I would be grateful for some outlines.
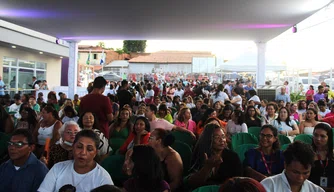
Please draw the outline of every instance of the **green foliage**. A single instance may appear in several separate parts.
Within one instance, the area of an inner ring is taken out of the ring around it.
[[[98,42],[98,45],[96,45],[102,48],[105,48],[105,43],[103,42]]]
[[[300,100],[305,100],[305,96],[303,95],[301,91],[299,92],[295,92],[290,94],[291,103],[292,102],[298,102]]]
[[[120,55],[124,53],[123,49],[117,48],[115,52],[119,54]]]
[[[144,40],[124,40],[123,43],[123,50],[130,52],[145,52],[146,46],[146,42],[148,41]]]

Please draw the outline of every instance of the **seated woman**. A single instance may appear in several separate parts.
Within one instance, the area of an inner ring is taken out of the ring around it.
[[[192,166],[192,174],[188,178],[188,183],[191,188],[197,188],[201,186],[208,185],[218,185],[223,183],[230,178],[242,175],[242,164],[237,154],[227,148],[226,140],[226,136],[223,131],[218,125],[214,124],[207,124],[194,149],[192,158],[191,162]]]
[[[77,114],[74,108],[70,106],[66,106],[63,110],[64,114],[62,119],[61,119],[63,123],[70,121],[74,121],[77,122],[79,118],[77,115]]]
[[[245,122],[248,128],[251,127],[261,127],[261,119],[259,118],[260,114],[257,112],[255,107],[253,106],[248,106],[246,111],[245,118]]]
[[[198,123],[196,128],[196,132],[197,136],[200,136],[203,131],[204,127],[204,124],[208,118],[212,117],[216,117],[217,115],[216,111],[212,108],[208,108],[204,113],[201,119]]]
[[[193,132],[194,133],[196,133],[196,124],[191,118],[191,113],[189,108],[182,108],[179,113],[178,116],[178,117],[174,124],[179,127],[181,127],[189,130]]]
[[[136,121],[135,122],[133,130],[129,135],[124,144],[120,147],[119,152],[121,154],[125,154],[127,150],[128,150],[134,147],[133,146],[141,144],[148,144],[148,142],[150,135],[150,125],[148,120],[144,117],[137,117]]]
[[[311,181],[315,184],[320,186],[327,191],[333,191],[334,187],[334,169],[333,146],[333,141],[332,128],[326,123],[318,123],[314,128],[312,147],[316,154],[314,158],[315,160],[314,165],[312,168],[311,173],[309,179]]]
[[[65,99],[65,102],[64,103],[60,108],[58,115],[60,119],[63,119],[64,115],[65,117],[65,113],[64,111],[65,107],[69,106],[73,108],[75,115],[77,115],[77,111],[74,109],[74,105],[72,101],[70,100],[72,99]]]
[[[84,112],[80,117],[78,121],[78,124],[82,129],[87,130],[92,130],[97,134],[100,139],[100,144],[98,148],[98,154],[99,160],[101,160],[105,158],[109,153],[111,150],[108,139],[107,139],[102,131],[100,131],[100,127],[96,115],[91,112]]]
[[[217,116],[221,115],[223,112],[223,108],[225,107],[223,103],[221,102],[223,101],[217,101],[213,104],[212,108],[213,106],[213,108],[216,112]]]
[[[168,112],[167,107],[165,104],[160,104],[158,109],[157,116],[155,117],[165,119],[167,121],[171,123],[173,123],[173,119],[172,115]]]
[[[128,171],[132,173],[136,177],[131,178],[124,183],[124,191],[127,192],[170,192],[170,188],[167,182],[163,180],[163,173],[160,160],[158,156],[152,147],[143,145],[137,145],[139,146],[134,146],[133,150],[129,151],[128,156],[131,158],[125,162],[125,166]]]
[[[297,110],[297,108],[298,108],[296,103],[291,103],[290,108],[289,107],[290,111],[291,116],[290,114],[290,119],[296,121],[297,124],[300,124],[301,123],[300,118],[300,116]]]
[[[274,103],[269,103],[266,108],[266,115],[263,115],[261,118],[261,126],[268,124],[273,125],[273,124],[275,120],[278,116],[277,112],[276,114],[277,109],[277,105]]]
[[[290,115],[289,111],[286,107],[282,107],[279,111],[279,114],[276,120],[274,121],[273,126],[277,129],[278,129],[279,134],[290,136],[298,135],[299,133],[299,129],[295,121],[294,120],[290,120]]]
[[[29,107],[25,107],[25,105],[21,105],[20,109],[19,110],[20,116],[21,114],[21,119],[19,119],[17,120],[16,129],[28,129],[30,133],[33,133],[36,126],[38,122],[37,121],[37,116],[35,111]]]
[[[299,126],[300,130],[300,133],[303,134],[313,135],[313,131],[315,126],[318,122],[318,117],[316,109],[310,108],[306,110],[306,117],[305,121],[302,121]]]
[[[312,101],[311,101],[307,107],[307,109],[310,108],[311,108],[315,109],[318,113],[317,115],[319,120],[320,120],[322,119],[320,113],[319,115],[319,110],[320,111],[318,106],[316,102]],[[300,115],[300,119],[301,121],[306,119],[306,109],[305,111],[305,112]]]
[[[41,160],[42,161],[46,163],[49,169],[51,169],[56,163],[68,160],[72,160],[73,159],[72,146],[76,135],[81,129],[77,123],[73,121],[69,121],[62,125],[63,126],[59,129],[59,133],[61,137],[58,143],[51,146],[50,147],[49,157],[46,161],[45,157],[42,157]]]
[[[167,131],[163,129],[157,128],[151,134],[150,139],[148,145],[152,147],[156,152],[160,160],[162,169],[164,174],[164,179],[169,185],[172,191],[176,191],[180,190],[181,182],[182,184],[183,165],[182,160],[178,152],[177,152],[173,149],[170,147],[174,142],[175,139],[173,135],[172,135]]]
[[[261,127],[260,136],[259,147],[255,149],[248,150],[245,154],[245,159],[244,163],[245,169],[245,176],[247,176],[256,179],[257,181],[261,181],[268,176],[275,175],[281,173],[284,169],[284,159],[282,151],[280,150],[280,146],[278,138],[278,130],[271,125],[265,125]]]
[[[102,185],[109,184],[114,184],[110,176],[106,170],[94,161],[94,159],[97,154],[98,148],[100,144],[100,140],[93,130],[83,130],[78,133],[75,137],[73,144],[73,154],[74,160],[70,160],[58,163],[53,166],[46,176],[44,180],[37,191],[42,192],[58,192],[61,187],[67,184],[69,184],[75,187],[77,191],[89,191],[93,189]]]
[[[57,111],[51,106],[46,106],[41,110],[42,119],[37,125],[35,130],[34,133],[35,140],[37,141],[36,150],[36,155],[39,159],[44,149],[44,146],[46,142],[47,138],[50,138],[50,147],[54,144],[60,139],[59,130],[62,126],[62,122],[59,120]]]
[[[126,139],[132,131],[133,125],[131,122],[130,117],[131,111],[127,108],[125,108],[123,107],[120,112],[119,116],[117,117],[116,121],[109,126],[110,131],[108,132],[110,133],[109,138],[117,138]]]
[[[227,123],[231,118],[232,112],[233,114],[233,109],[232,105],[228,104],[223,108],[222,114],[219,114],[218,117],[219,119]]]
[[[237,133],[243,132],[247,133],[248,131],[247,125],[246,125],[244,116],[242,112],[243,111],[238,110],[234,110],[234,112],[232,114],[232,119],[227,122],[226,128],[228,136],[229,137]]]

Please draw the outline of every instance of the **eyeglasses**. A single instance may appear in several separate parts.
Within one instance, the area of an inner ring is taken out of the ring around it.
[[[269,134],[265,134],[261,133],[260,136],[262,138],[266,138],[270,139],[274,137],[273,135]]]
[[[15,148],[20,148],[24,146],[25,145],[29,145],[29,143],[19,142],[10,142],[9,140],[8,145],[8,147],[13,146],[17,147]]]
[[[217,136],[213,136],[212,138],[217,141],[218,140],[222,139],[222,140],[226,139],[226,136],[224,135],[220,135],[222,136],[215,135]]]
[[[67,134],[71,135],[75,135],[79,132],[76,132],[66,131]]]

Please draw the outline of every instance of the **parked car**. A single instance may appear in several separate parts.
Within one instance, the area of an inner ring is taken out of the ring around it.
[[[123,80],[122,77],[112,72],[104,72],[101,74],[100,72],[100,76],[102,76],[108,81],[113,81],[118,82],[116,81],[121,81]]]
[[[313,77],[311,78],[311,82],[309,85],[309,78],[307,77],[299,77],[298,80],[299,78],[298,84],[301,84],[303,87],[303,92],[305,92],[306,94],[306,92],[309,88],[310,85],[313,85],[315,90],[317,90],[317,87],[320,85],[320,81],[317,79]]]
[[[334,78],[332,78],[332,84],[330,84],[331,79],[329,78],[327,79],[325,79],[324,82],[328,85],[329,85],[332,90],[333,90],[334,86]]]

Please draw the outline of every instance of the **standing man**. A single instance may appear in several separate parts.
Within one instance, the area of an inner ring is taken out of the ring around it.
[[[120,107],[120,109],[122,109],[124,105],[128,104],[129,105],[132,107],[132,103],[133,95],[128,91],[129,85],[127,80],[123,80],[121,83],[121,87],[120,88],[117,92],[117,96],[119,101]]]
[[[2,76],[0,76],[0,96],[4,96],[5,95],[4,91],[5,85],[2,79]]]
[[[228,91],[228,95],[231,97],[232,96],[231,93],[231,82],[232,81],[228,80],[226,82],[226,86],[225,84],[224,89],[226,89]]]
[[[35,86],[37,79],[34,75],[32,78],[32,84],[29,84],[29,86],[33,89],[35,89]]]
[[[318,91],[314,96],[314,102],[318,103],[319,100],[324,99],[325,99],[324,88],[324,86],[320,85],[318,87]]]
[[[247,82],[247,86],[244,87],[244,89],[245,95],[248,101],[251,97],[249,93],[250,90],[254,90],[253,85],[252,87],[252,83],[253,82],[249,81]]]
[[[112,108],[110,100],[108,97],[103,95],[107,81],[101,76],[98,77],[96,77],[93,83],[93,88],[92,92],[82,97],[79,109],[80,114],[81,114],[85,112],[91,112],[95,114],[96,114],[100,124],[100,129],[109,140],[109,122],[113,120]]]
[[[17,129],[12,135],[10,140],[8,143],[8,152],[11,159],[4,163],[0,167],[0,191],[21,192],[26,192],[37,191],[48,171],[46,165],[41,162],[32,152],[36,146],[33,143],[33,138],[30,132],[26,129]]]
[[[314,162],[314,157],[315,155],[310,145],[297,141],[288,146],[288,148],[283,152],[284,158],[284,162],[285,170],[280,174],[273,176],[267,178],[261,181],[261,184],[265,187],[266,191],[275,192],[284,192],[288,191],[297,192],[325,192],[322,188],[307,180],[310,175],[312,166]]]
[[[290,97],[287,93],[286,95],[286,87],[282,86],[284,87],[281,87],[281,91],[280,94],[276,95],[275,101],[277,102],[282,100],[282,102],[283,100],[285,104],[288,102],[292,102],[290,101]]]

